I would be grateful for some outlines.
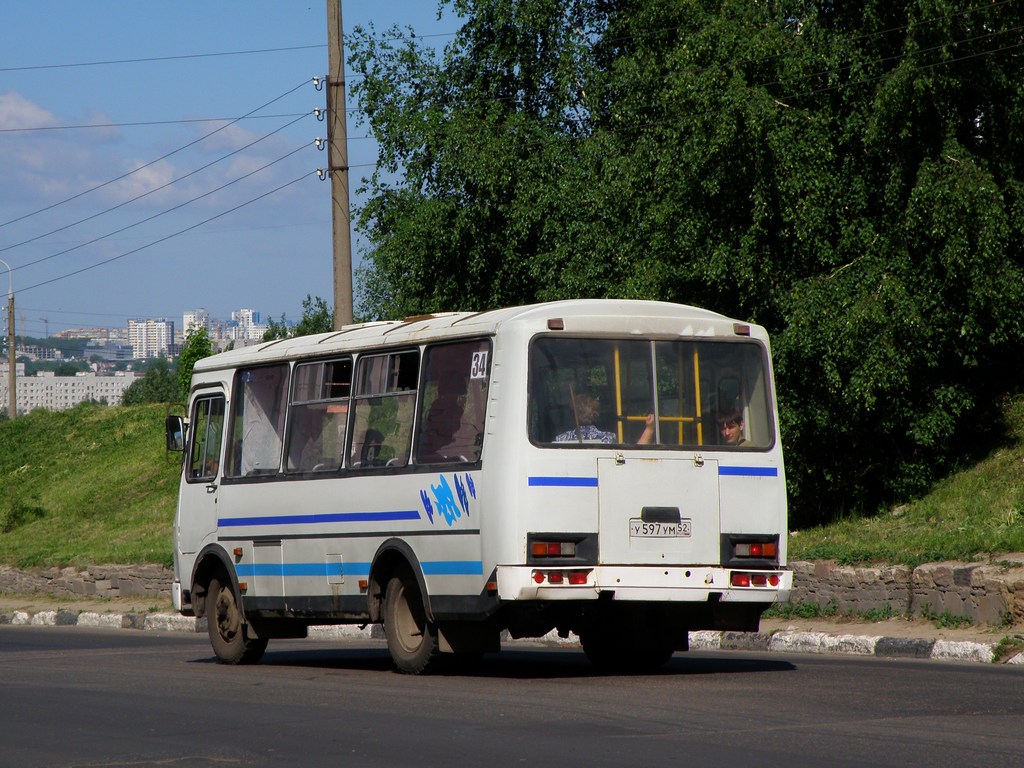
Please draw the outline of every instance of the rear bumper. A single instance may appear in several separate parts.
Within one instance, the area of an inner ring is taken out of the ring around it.
[[[713,566],[605,566],[497,566],[498,597],[503,601],[603,600],[662,602],[703,602],[714,600],[721,602],[770,603],[788,601],[792,587],[792,572],[781,568],[772,570],[724,568]],[[733,587],[733,573],[763,576],[778,582],[761,586]],[[552,572],[562,572],[562,583],[550,583],[548,576]],[[569,575],[574,573],[579,580],[586,571],[585,583],[571,585]],[[538,583],[538,573],[545,577]]]

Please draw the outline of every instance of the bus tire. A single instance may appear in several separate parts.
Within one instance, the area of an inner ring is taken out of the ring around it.
[[[218,662],[233,665],[257,663],[262,656],[267,646],[267,639],[247,638],[246,625],[243,620],[243,616],[231,584],[215,576],[210,580],[206,598],[206,615],[210,640]]]
[[[402,576],[396,575],[389,580],[385,591],[384,608],[384,626],[389,652],[399,672],[407,674],[420,674],[426,670],[437,653],[438,645],[436,626],[428,620],[423,600],[416,582],[412,574]]]

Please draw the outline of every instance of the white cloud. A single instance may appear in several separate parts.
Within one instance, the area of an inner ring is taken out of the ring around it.
[[[57,124],[55,116],[50,112],[12,90],[0,95],[0,129],[10,130],[19,129],[49,127]]]

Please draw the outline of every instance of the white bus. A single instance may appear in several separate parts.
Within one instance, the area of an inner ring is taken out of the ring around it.
[[[175,607],[185,614],[206,617],[215,656],[226,664],[258,661],[270,639],[304,637],[310,625],[381,623],[397,670],[418,674],[440,653],[478,654],[498,650],[503,632],[515,639],[575,633],[592,663],[611,670],[651,670],[688,646],[688,630],[757,630],[762,611],[789,596],[793,579],[786,565],[786,491],[768,338],[764,329],[697,308],[657,302],[578,299],[476,313],[441,314],[348,326],[336,332],[269,342],[204,358],[194,367],[187,418],[169,417],[167,447],[184,447],[180,498],[174,525]]]

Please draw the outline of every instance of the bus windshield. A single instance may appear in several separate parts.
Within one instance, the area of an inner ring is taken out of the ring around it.
[[[534,443],[562,447],[599,444],[671,446],[685,448],[710,447],[717,449],[768,450],[774,442],[764,347],[753,341],[597,339],[542,337],[534,341],[530,351],[530,438]]]

